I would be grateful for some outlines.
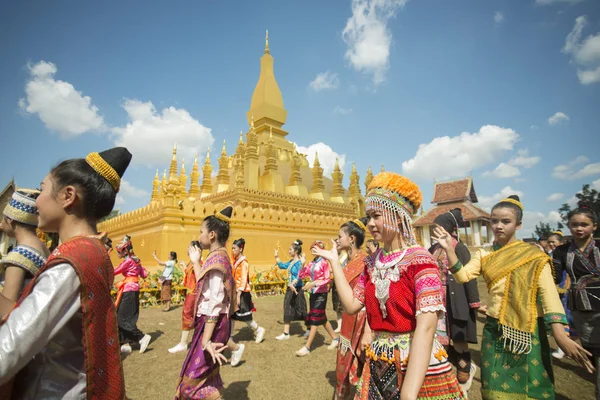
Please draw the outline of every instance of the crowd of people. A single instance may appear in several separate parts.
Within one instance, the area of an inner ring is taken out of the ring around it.
[[[592,236],[598,225],[597,215],[583,204],[568,214],[569,242],[557,231],[547,238],[547,249],[530,245],[515,237],[522,224],[524,207],[517,195],[503,199],[490,210],[494,245],[469,252],[458,232],[465,225],[459,208],[436,216],[432,236],[435,243],[429,250],[419,246],[412,224],[413,216],[422,205],[421,189],[406,177],[384,171],[372,179],[365,198],[365,216],[344,223],[332,243],[316,240],[308,249],[312,260],[307,262],[301,239],[290,243],[287,262],[280,259],[278,249],[273,253],[278,267],[287,270],[288,282],[283,304],[283,332],[274,338],[281,341],[289,340],[291,323],[305,323],[306,344],[295,352],[298,357],[309,356],[320,325],[332,340],[329,349],[337,351],[335,366],[336,383],[333,399],[466,399],[477,369],[468,347],[477,342],[477,314],[485,314],[481,351],[481,392],[484,399],[547,399],[555,396],[551,356],[572,358],[595,376],[596,398],[600,400],[600,245]],[[99,399],[125,399],[122,356],[137,348],[143,354],[152,340],[138,328],[140,281],[148,275],[128,235],[115,247],[121,262],[115,269],[109,257],[112,250],[112,240],[95,230],[97,221],[110,213],[132,155],[123,147],[61,162],[43,179],[40,191],[17,190],[3,212],[2,229],[18,243],[1,262],[3,287],[0,297],[0,399],[82,398]],[[174,251],[163,262],[154,252],[154,259],[161,267],[161,295],[165,313],[171,309],[171,290],[175,267],[183,265],[186,295],[182,309],[182,338],[169,352],[187,352],[174,393],[176,399],[221,399],[224,384],[219,371],[223,363],[239,364],[246,346],[231,339],[235,321],[244,322],[254,333],[256,344],[265,340],[265,329],[255,320],[244,238],[234,240],[228,253],[232,207],[228,207],[204,219],[197,238],[188,245],[189,264],[180,263]],[[36,229],[58,233],[61,244],[50,252],[36,234]],[[330,292],[337,319],[335,331],[325,312]],[[476,283],[480,275],[488,289],[488,304],[482,304]],[[111,294],[115,276],[121,274],[115,300]],[[551,354],[549,336],[553,337],[559,349]],[[230,361],[222,353],[228,348],[232,351]]]

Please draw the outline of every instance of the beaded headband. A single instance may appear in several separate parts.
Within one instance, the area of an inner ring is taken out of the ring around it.
[[[220,212],[217,212],[214,216],[218,219],[224,222],[229,224],[230,222],[230,218]]]
[[[112,166],[105,161],[98,152],[92,152],[87,155],[85,159],[88,164],[112,186],[117,193],[119,192],[120,184],[121,179],[119,175]]]
[[[39,213],[37,208],[35,199],[25,196],[17,191],[15,191],[4,209],[3,215],[17,222],[37,227],[38,223],[38,217]],[[36,192],[38,191],[22,190],[25,192]]]
[[[352,222],[358,226],[361,230],[366,231],[366,227],[365,226],[360,219],[356,219],[352,221]]]
[[[506,198],[502,200],[498,203],[503,203],[507,202],[513,204],[517,206],[518,206],[523,212],[524,208],[522,204],[522,203],[514,199],[510,198]]]
[[[557,235],[562,237],[563,236],[564,236],[562,232],[560,231],[553,231],[552,234]]]

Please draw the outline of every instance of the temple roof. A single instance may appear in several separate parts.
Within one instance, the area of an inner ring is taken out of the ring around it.
[[[473,184],[472,177],[468,177],[462,179],[444,182],[436,182],[434,185],[433,198],[431,202],[435,204],[443,204],[453,202],[469,201],[472,203],[477,203],[478,201]]]
[[[468,201],[462,202],[455,202],[438,205],[417,218],[413,221],[413,226],[424,226],[433,224],[436,217],[455,208],[460,208],[465,221],[469,221],[481,219],[488,220],[490,219],[490,214]]]

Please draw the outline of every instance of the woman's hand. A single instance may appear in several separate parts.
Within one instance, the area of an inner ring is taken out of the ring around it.
[[[196,246],[190,245],[188,248],[188,254],[191,262],[195,264],[199,264],[201,257],[201,252]]]
[[[329,261],[330,262],[339,261],[339,256],[338,254],[335,240],[331,240],[332,244],[332,249],[330,250],[320,249],[320,248],[316,246],[312,248],[311,249],[311,253],[316,256],[319,256]]]
[[[278,258],[278,249],[275,249],[274,252],[274,257],[277,258]]]
[[[227,362],[226,357],[221,353],[226,349],[226,345],[222,343],[214,343],[210,341],[205,345],[203,345],[203,350],[209,353],[212,359],[213,364],[218,362],[219,365],[222,365],[222,361]]]
[[[488,309],[487,305],[482,305],[477,309],[477,313],[478,312],[485,315],[487,313],[487,309]]]
[[[448,249],[451,245],[452,244],[451,235],[442,227],[438,225],[436,226],[435,226],[433,230],[433,234],[431,236],[432,239],[437,241],[444,250]]]
[[[558,345],[566,355],[579,363],[585,367],[589,373],[593,374],[595,370],[594,366],[591,362],[589,357],[592,357],[592,354],[586,350],[580,345],[569,338],[565,333],[561,335],[555,335],[555,339]]]
[[[359,348],[361,352],[365,351],[366,347],[371,344],[372,340],[372,333],[370,329],[365,329],[361,338],[361,342]]]
[[[295,286],[294,286],[291,282],[288,286],[290,290],[291,290],[296,294],[298,294],[298,292]]]
[[[304,290],[307,291],[308,291],[315,287],[317,285],[313,282],[307,282],[303,287]]]
[[[153,257],[156,258],[157,258],[157,254],[155,249],[153,252]]]

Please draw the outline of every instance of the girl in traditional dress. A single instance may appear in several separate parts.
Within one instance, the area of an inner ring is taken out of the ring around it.
[[[179,343],[173,347],[167,350],[171,353],[186,351],[188,347],[189,332],[193,330],[196,292],[196,280],[194,270],[194,264],[190,261],[185,269],[183,284],[186,289],[186,294],[182,308],[182,335]],[[190,246],[195,246],[201,253],[202,249],[198,241],[191,241]]]
[[[147,349],[151,339],[150,335],[142,333],[137,327],[137,323],[139,316],[139,299],[140,289],[139,280],[148,277],[146,269],[142,266],[140,260],[133,252],[133,247],[129,236],[125,235],[122,241],[117,247],[118,257],[124,259],[114,271],[114,275],[123,274],[124,279],[115,284],[118,290],[115,304],[117,308],[117,313],[119,328],[119,340],[121,344],[121,353],[128,354],[132,352],[131,343],[138,343],[140,347],[139,352],[142,353]]]
[[[343,312],[336,365],[336,385],[334,399],[354,399],[356,385],[358,384],[362,372],[365,359],[364,346],[371,342],[371,332],[367,322],[365,309],[353,315]],[[343,224],[340,228],[336,244],[338,251],[345,251],[348,255],[347,262],[343,268],[345,278],[352,288],[357,284],[360,276],[364,269],[364,261],[366,254],[360,249],[364,242],[367,218],[361,218]]]
[[[598,226],[598,218],[595,212],[584,203],[580,203],[578,208],[568,213],[568,226],[573,237],[571,241],[556,248],[553,255],[555,270],[555,277],[561,277],[565,270],[572,283],[567,293],[568,307],[572,315],[574,324],[582,344],[585,349],[591,353],[596,370],[595,378],[596,400],[600,399],[600,241],[594,240],[593,236]]]
[[[254,307],[250,291],[249,274],[249,265],[245,255],[243,253],[245,246],[245,240],[241,238],[234,241],[232,247],[232,251],[234,262],[233,269],[233,273],[236,289],[236,310],[232,315],[231,331],[233,336],[235,320],[244,322],[256,333],[255,342],[260,343],[264,338],[265,329],[259,326],[253,318],[253,311]],[[232,349],[231,362],[232,367],[238,365],[245,349],[245,345],[241,344],[236,344],[231,336],[227,346]]]
[[[311,346],[316,336],[318,326],[324,325],[327,332],[332,340],[331,344],[327,348],[331,350],[337,348],[339,340],[327,318],[326,311],[327,298],[330,287],[331,278],[331,274],[329,262],[321,256],[316,256],[313,261],[309,262],[299,273],[299,279],[305,280],[303,289],[309,292],[309,312],[305,321],[306,325],[309,330],[309,334],[305,345],[296,352],[296,355],[300,357],[307,356],[310,352]],[[311,246],[311,250],[316,247],[322,250],[325,247],[323,241],[315,241]],[[332,249],[337,252],[336,248]]]
[[[446,251],[438,244],[434,244],[429,250],[437,262],[440,269],[445,299],[446,315],[438,320],[437,339],[443,345],[449,348],[450,360],[457,369],[457,378],[465,393],[469,390],[476,370],[475,364],[471,364],[471,355],[469,351],[468,343],[477,344],[476,317],[477,311],[481,306],[476,278],[464,284],[458,283],[448,270],[449,266]],[[469,250],[463,243],[459,241],[458,230],[464,223],[460,208],[455,208],[436,217],[433,224],[443,227],[450,235],[450,239],[460,262],[465,265],[470,261],[471,257]]]
[[[14,193],[3,211],[2,230],[7,236],[15,238],[17,242],[16,246],[5,257],[0,260],[0,286],[2,294],[11,301],[16,302],[25,286],[44,265],[49,254],[48,249],[36,234],[36,228],[38,224],[38,210],[35,203],[40,191],[27,191],[20,189]]]
[[[64,161],[50,171],[41,184],[41,193],[35,202],[39,212],[39,228],[45,232],[58,232],[61,243],[51,254],[45,265],[26,288],[17,304],[0,326],[0,386],[0,394],[12,398],[21,400],[81,398],[96,399],[125,399],[125,390],[119,345],[116,310],[110,293],[114,269],[96,229],[96,222],[110,213],[113,208],[122,177],[131,159],[131,154],[124,148],[114,148],[98,153],[91,153],[84,159],[72,159]],[[4,316],[15,304],[0,294],[0,315]]]
[[[356,314],[366,306],[367,319],[372,332],[372,341],[365,351],[367,358],[359,385],[357,397],[364,400],[415,399],[464,399],[463,395],[443,347],[434,337],[439,314],[445,311],[443,299],[442,285],[437,264],[428,251],[418,246],[412,225],[412,216],[420,208],[422,197],[419,187],[406,178],[392,172],[384,172],[377,175],[370,183],[365,201],[365,207],[369,220],[368,227],[374,239],[384,244],[373,256],[365,258],[365,268],[354,289],[347,282],[335,251],[325,251],[315,247],[312,253],[327,258],[332,264],[339,294],[347,314]]]
[[[284,330],[282,334],[276,337],[277,340],[289,340],[290,324],[294,321],[304,321],[307,315],[306,306],[306,301],[303,289],[303,281],[298,276],[304,262],[302,252],[302,241],[298,239],[294,241],[290,247],[288,252],[291,259],[285,263],[280,260],[278,256],[278,249],[275,249],[275,260],[280,269],[288,269],[288,284],[284,300]]]
[[[188,251],[190,259],[194,265],[198,293],[194,331],[189,351],[182,368],[175,399],[221,399],[221,392],[223,388],[223,383],[219,372],[220,366],[226,359],[222,353],[226,349],[231,330],[230,321],[230,309],[235,306],[235,290],[230,259],[225,247],[230,231],[229,222],[233,211],[232,207],[228,207],[220,212],[205,218],[202,224],[198,240],[202,248],[210,250],[203,264],[200,263],[201,251],[195,246],[189,246]]]
[[[373,239],[369,239],[366,243],[366,252],[369,256],[375,253],[379,248],[379,242]]]
[[[483,333],[481,363],[482,399],[500,399],[521,397],[531,399],[541,399],[554,398],[555,394],[549,344],[544,329],[544,323],[551,324],[553,335],[558,345],[569,356],[575,359],[591,370],[592,366],[587,358],[588,353],[579,345],[571,340],[565,332],[566,318],[555,287],[549,258],[544,252],[517,239],[515,233],[521,226],[523,207],[517,196],[511,196],[494,205],[491,214],[491,225],[496,239],[492,249],[479,249],[464,267],[455,253],[450,235],[441,227],[435,227],[433,237],[446,252],[451,271],[458,283],[466,283],[482,274],[488,286],[490,301]]]
[[[172,283],[175,265],[177,264],[177,253],[173,251],[170,252],[168,261],[164,262],[161,261],[157,258],[156,251],[154,251],[153,256],[157,263],[161,266],[165,267],[162,273],[160,278],[161,286],[161,299],[165,306],[162,312],[167,312],[171,310]]]

